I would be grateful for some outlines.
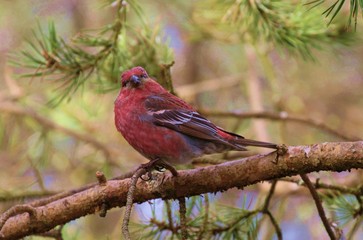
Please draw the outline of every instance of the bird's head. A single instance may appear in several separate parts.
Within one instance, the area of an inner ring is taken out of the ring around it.
[[[142,67],[138,66],[139,67],[135,67],[122,73],[121,78],[122,89],[123,88],[137,88],[143,85],[145,80],[145,79],[149,78],[149,77],[146,71]]]

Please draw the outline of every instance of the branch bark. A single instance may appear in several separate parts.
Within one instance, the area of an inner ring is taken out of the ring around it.
[[[134,202],[141,203],[155,198],[171,199],[227,190],[234,187],[241,188],[262,181],[300,174],[318,171],[345,171],[354,168],[363,168],[363,141],[356,142],[325,143],[306,146],[297,146],[289,147],[287,153],[279,158],[276,164],[276,153],[272,153],[250,157],[217,165],[196,169],[179,171],[177,177],[173,177],[171,173],[161,174],[155,181],[139,181],[134,195]],[[9,218],[1,230],[0,239],[15,239],[34,234],[45,232],[59,225],[89,214],[93,214],[99,211],[102,205],[106,202],[109,208],[126,206],[127,193],[131,183],[130,179],[123,180],[110,180],[104,185],[97,184],[93,187],[40,207],[34,207],[34,214],[23,213]]]

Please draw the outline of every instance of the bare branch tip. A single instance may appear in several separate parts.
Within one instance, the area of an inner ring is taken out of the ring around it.
[[[274,160],[273,161],[274,164],[278,164],[279,157],[284,155],[288,152],[288,148],[287,145],[283,144],[280,144],[276,146],[276,156]]]
[[[99,171],[96,172],[96,177],[98,181],[99,185],[106,185],[107,181],[107,180],[103,172]]]
[[[108,204],[105,202],[103,203],[102,203],[100,211],[99,216],[103,218],[106,217],[108,208]]]

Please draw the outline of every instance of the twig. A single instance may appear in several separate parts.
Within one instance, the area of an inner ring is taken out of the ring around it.
[[[29,191],[18,193],[10,193],[4,192],[6,193],[0,193],[0,202],[4,202],[17,201],[27,199],[37,198],[50,196],[60,193],[57,191],[50,191],[46,190],[48,191]]]
[[[335,240],[336,238],[336,237],[325,214],[321,201],[316,190],[310,180],[306,174],[300,174],[300,175],[302,179],[305,183],[309,190],[315,202],[319,215],[328,234],[330,238],[330,239]]]
[[[153,218],[152,217],[149,221],[150,223],[155,225],[160,231],[167,230],[171,232],[173,233],[171,234],[177,234],[178,230],[182,227],[180,225],[176,225],[172,227],[174,228],[170,228],[170,224],[162,221],[158,221],[157,219]]]
[[[211,230],[213,235],[216,235],[221,233],[222,232],[227,231],[233,227],[242,220],[245,219],[246,219],[260,212],[259,210],[252,210],[254,211],[249,211],[245,213],[238,218],[230,224],[226,226],[222,227],[217,227]]]
[[[56,228],[48,231],[44,233],[34,235],[37,236],[38,236],[50,238],[54,238],[56,240],[63,240],[62,231],[62,230],[64,226],[65,225],[62,225],[58,228]]]
[[[146,173],[146,169],[144,168],[139,168],[134,174],[131,179],[131,181],[129,189],[127,195],[126,209],[124,215],[122,226],[122,232],[125,239],[127,240],[131,239],[128,227],[131,213],[133,202],[134,192],[136,188],[136,184],[138,179],[144,174]]]
[[[165,200],[166,209],[169,225],[169,227],[173,233],[175,232],[174,227],[172,216],[172,213],[170,204],[169,200]]]
[[[96,177],[100,186],[106,186],[107,182],[107,180],[105,176],[102,171],[97,171],[96,173]],[[103,194],[103,202],[102,202],[99,214],[100,217],[106,217],[108,208],[108,205],[105,199],[105,197]]]
[[[28,160],[30,164],[36,178],[40,188],[43,191],[47,191],[41,174],[40,172],[33,162],[33,160],[29,157],[27,157]]]
[[[200,229],[198,236],[198,240],[202,240],[203,238],[203,236],[207,229],[209,216],[209,198],[208,194],[204,194],[204,198],[205,202],[204,206],[205,212],[203,219],[203,224]]]
[[[186,202],[184,197],[180,197],[182,198],[178,198],[179,204],[180,219],[181,233],[181,238],[182,240],[186,240],[188,235],[187,234],[187,228],[186,211]]]
[[[276,220],[272,214],[269,210],[267,210],[263,213],[266,214],[267,214],[270,219],[271,222],[275,229],[276,233],[277,236],[279,240],[282,240],[283,238],[281,229],[278,224]]]
[[[354,238],[354,236],[357,231],[361,225],[363,220],[363,216],[361,216],[357,218],[353,226],[352,227],[349,231],[347,235],[347,240],[353,240]]]
[[[326,189],[334,191],[337,191],[342,193],[356,195],[361,196],[363,193],[360,189],[354,188],[350,188],[343,186],[339,186],[330,184],[322,183],[319,181],[314,182],[316,183],[312,183],[315,189]],[[296,185],[307,187],[306,183],[301,182],[300,180],[289,178],[283,178],[279,180],[281,181],[288,182],[298,184]]]
[[[264,202],[263,209],[262,207],[262,211],[267,211],[271,200],[272,196],[274,193],[278,180],[273,180],[268,194]]]
[[[106,160],[110,165],[116,167],[120,167],[116,160],[113,159],[111,151],[107,146],[107,145],[95,139],[94,136],[84,134],[62,126],[56,123],[41,115],[29,107],[27,108],[20,107],[12,103],[7,102],[5,103],[1,103],[0,110],[2,113],[6,112],[11,114],[25,116],[30,117],[36,121],[42,126],[48,128],[53,129],[75,138],[92,145],[97,149],[103,152]]]
[[[268,210],[272,197],[273,193],[274,195],[275,190],[278,180],[275,180],[273,181],[268,194],[266,198],[263,206],[261,210],[262,213],[267,215],[275,229],[278,239],[281,240],[283,239],[282,234],[282,232],[276,220],[273,216],[269,209]]]
[[[107,180],[104,174],[102,173],[104,172],[98,171],[96,173],[96,177],[98,181],[99,184],[104,186],[105,184],[106,186]]]
[[[7,220],[11,217],[15,215],[27,212],[32,217],[36,216],[36,211],[32,206],[28,205],[18,205],[14,206],[9,209],[0,216],[0,233],[2,229]],[[1,234],[0,236],[1,238]]]
[[[234,117],[247,119],[250,118],[259,118],[273,120],[287,121],[300,123],[311,126],[324,131],[340,138],[344,140],[351,141],[357,141],[362,139],[354,136],[349,136],[343,133],[328,126],[323,122],[315,121],[317,120],[302,117],[294,116],[289,115],[287,112],[278,112],[280,113],[264,111],[260,112],[247,112],[243,113],[239,112],[228,112],[216,111],[200,110],[199,112],[205,116],[226,117]]]

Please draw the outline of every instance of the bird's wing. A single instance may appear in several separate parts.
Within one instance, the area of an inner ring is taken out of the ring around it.
[[[219,135],[220,132],[225,132],[224,130],[218,127],[195,111],[193,108],[182,100],[172,95],[170,97],[168,94],[167,98],[162,96],[154,96],[150,97],[145,101],[145,105],[150,115],[152,116],[154,124],[166,127],[190,136],[198,138],[207,140],[220,142],[229,145],[233,145]],[[238,136],[242,138],[242,136]]]
[[[254,140],[246,139],[242,136],[225,130],[215,125],[207,119],[202,116],[192,108],[189,104],[169,93],[160,95],[148,97],[145,101],[145,106],[154,124],[168,128],[190,136],[226,145],[231,147],[231,149],[244,150],[246,146],[256,146],[277,149],[277,145],[273,143],[263,142]]]

